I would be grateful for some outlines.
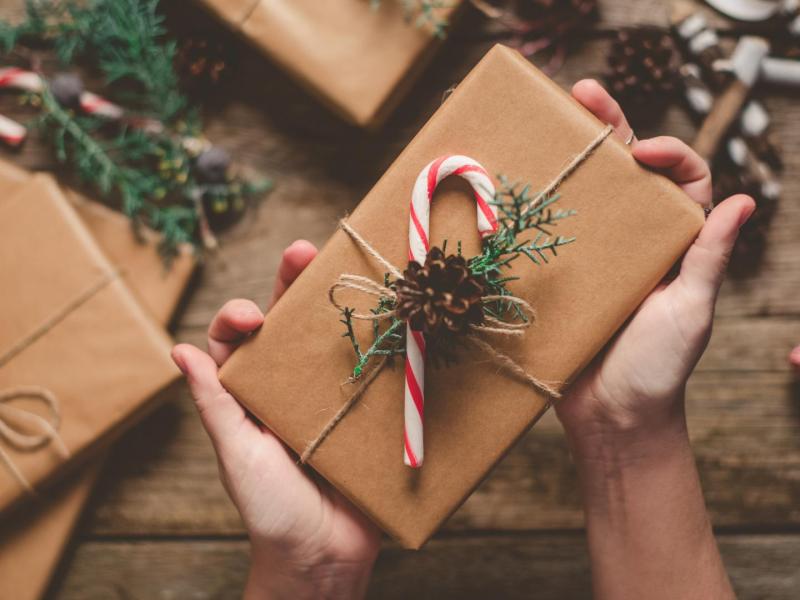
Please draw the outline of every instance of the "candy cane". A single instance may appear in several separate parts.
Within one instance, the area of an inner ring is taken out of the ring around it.
[[[0,140],[9,146],[15,148],[19,146],[25,141],[27,134],[27,129],[22,125],[0,114]]]
[[[43,81],[39,74],[14,67],[0,68],[0,88],[10,88],[39,94],[43,88]],[[85,91],[80,94],[79,102],[81,110],[86,114],[93,115],[116,121],[120,120],[126,115],[123,108],[91,92]]]
[[[37,73],[14,67],[8,67],[6,68],[0,68],[0,88],[8,88],[37,93],[42,91],[42,79]]]
[[[434,160],[420,172],[413,189],[410,210],[409,239],[409,260],[423,265],[430,247],[429,237],[430,205],[436,188],[441,181],[452,174],[462,177],[471,185],[477,205],[477,226],[479,234],[484,237],[497,231],[497,207],[491,204],[495,194],[495,188],[485,169],[473,159],[458,155],[447,155]],[[424,374],[425,368],[426,346],[422,332],[413,330],[407,324],[404,417],[405,421],[404,440],[404,463],[415,469],[423,464]]]
[[[82,111],[87,114],[101,117],[116,121],[122,119],[125,113],[124,109],[117,105],[93,93],[87,91],[82,93],[79,100]]]

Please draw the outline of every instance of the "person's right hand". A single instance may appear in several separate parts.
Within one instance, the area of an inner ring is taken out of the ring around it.
[[[710,335],[715,302],[738,231],[754,210],[754,201],[746,195],[736,195],[720,203],[710,214],[698,237],[683,259],[678,277],[654,290],[611,344],[570,388],[566,396],[555,405],[576,454],[598,455],[597,442],[640,430],[652,431],[663,426],[685,427],[683,415],[683,395],[686,382],[707,344]],[[644,165],[660,171],[677,183],[693,200],[706,207],[711,204],[711,179],[708,165],[685,144],[674,138],[660,137],[632,143],[632,155]],[[603,121],[614,125],[617,134],[624,140],[631,134],[631,129],[618,105],[597,82],[586,80],[577,83],[573,89],[574,97]]]
[[[253,301],[239,299],[227,302],[212,320],[208,332],[208,354],[189,344],[179,344],[173,350],[173,359],[186,377],[203,424],[215,448],[222,482],[241,515],[251,541],[251,571],[246,594],[247,598],[358,598],[364,594],[379,545],[380,536],[377,528],[330,485],[310,478],[276,436],[255,422],[219,381],[217,371],[241,342],[262,324],[264,316]],[[276,301],[316,255],[316,248],[308,242],[298,241],[287,248],[282,257],[272,301]]]

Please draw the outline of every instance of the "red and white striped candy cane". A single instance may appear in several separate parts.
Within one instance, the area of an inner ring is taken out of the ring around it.
[[[14,67],[0,68],[0,88],[11,88],[40,94],[43,88],[43,81],[39,74]],[[123,108],[92,92],[85,91],[81,93],[79,101],[81,110],[86,114],[98,116],[115,121],[122,119],[126,115]]]
[[[25,140],[27,136],[27,129],[19,123],[0,114],[0,140],[7,145],[13,148],[19,147]]]
[[[116,121],[121,119],[125,114],[124,109],[117,105],[91,92],[86,91],[81,94],[79,102],[81,109],[87,114],[101,117]]]
[[[430,247],[429,236],[430,206],[436,188],[441,181],[451,175],[461,176],[471,185],[477,205],[477,226],[479,234],[484,237],[497,232],[497,207],[491,204],[495,194],[494,184],[485,169],[477,162],[469,157],[458,155],[446,155],[433,161],[422,170],[413,188],[410,210],[409,241],[409,260],[423,265]],[[413,330],[407,324],[404,417],[405,421],[404,442],[404,463],[415,469],[423,464],[423,444],[424,382],[426,347],[423,332]]]
[[[8,88],[37,93],[41,91],[43,87],[41,78],[36,72],[28,71],[15,67],[8,67],[6,68],[0,68],[0,88]]]

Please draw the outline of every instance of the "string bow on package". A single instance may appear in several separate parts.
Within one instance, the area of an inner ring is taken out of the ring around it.
[[[57,398],[49,389],[38,386],[19,386],[0,392],[0,443],[5,443],[20,451],[34,452],[52,445],[62,458],[66,459],[71,455],[57,431],[61,418],[60,407]],[[35,496],[35,489],[0,444],[0,460],[24,490],[30,494]],[[13,405],[12,400],[29,399],[37,400],[47,407],[50,419],[46,418],[31,410]]]

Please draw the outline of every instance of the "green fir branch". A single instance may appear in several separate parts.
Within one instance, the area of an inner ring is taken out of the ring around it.
[[[362,352],[360,345],[355,334],[352,320],[353,310],[346,307],[341,310],[342,318],[340,322],[345,325],[346,332],[342,335],[350,340],[356,355],[356,363],[352,372],[352,379],[356,380],[362,376],[367,365],[374,356],[392,356],[405,353],[403,347],[405,338],[400,327],[405,323],[395,318],[391,318],[391,324],[382,333],[377,329],[373,330],[376,334],[372,343],[366,351]]]
[[[74,112],[59,103],[45,84],[43,91],[26,95],[25,99],[41,111],[33,123],[48,139],[58,160],[71,166],[80,180],[98,191],[105,201],[120,208],[136,226],[146,225],[161,233],[160,252],[169,259],[184,242],[211,244],[209,229],[204,223],[204,204],[214,213],[241,212],[249,199],[259,197],[271,188],[271,181],[246,181],[238,177],[214,184],[202,183],[194,173],[198,149],[192,150],[187,141],[200,136],[200,120],[179,88],[177,75],[174,69],[175,43],[166,39],[163,19],[157,12],[158,0],[26,0],[26,18],[16,25],[0,20],[0,48],[7,59],[30,55],[29,49],[52,49],[66,66],[78,61],[102,74],[107,85],[102,94],[129,107],[131,118],[113,124],[104,118]],[[131,124],[143,116],[156,119],[164,125],[163,132],[146,131]]]
[[[188,105],[187,100],[180,91],[176,74],[173,67],[176,49],[175,42],[166,40],[162,16],[157,12],[158,0],[89,0],[82,2],[75,0],[27,0],[26,5],[26,18],[20,24],[0,23],[0,44],[5,55],[12,53],[18,44],[27,42],[50,44],[63,65],[70,65],[79,59],[95,67],[104,75],[106,85],[117,83],[134,87],[132,92],[120,94],[120,100],[129,104],[134,101],[136,108],[169,124],[185,113]]]

